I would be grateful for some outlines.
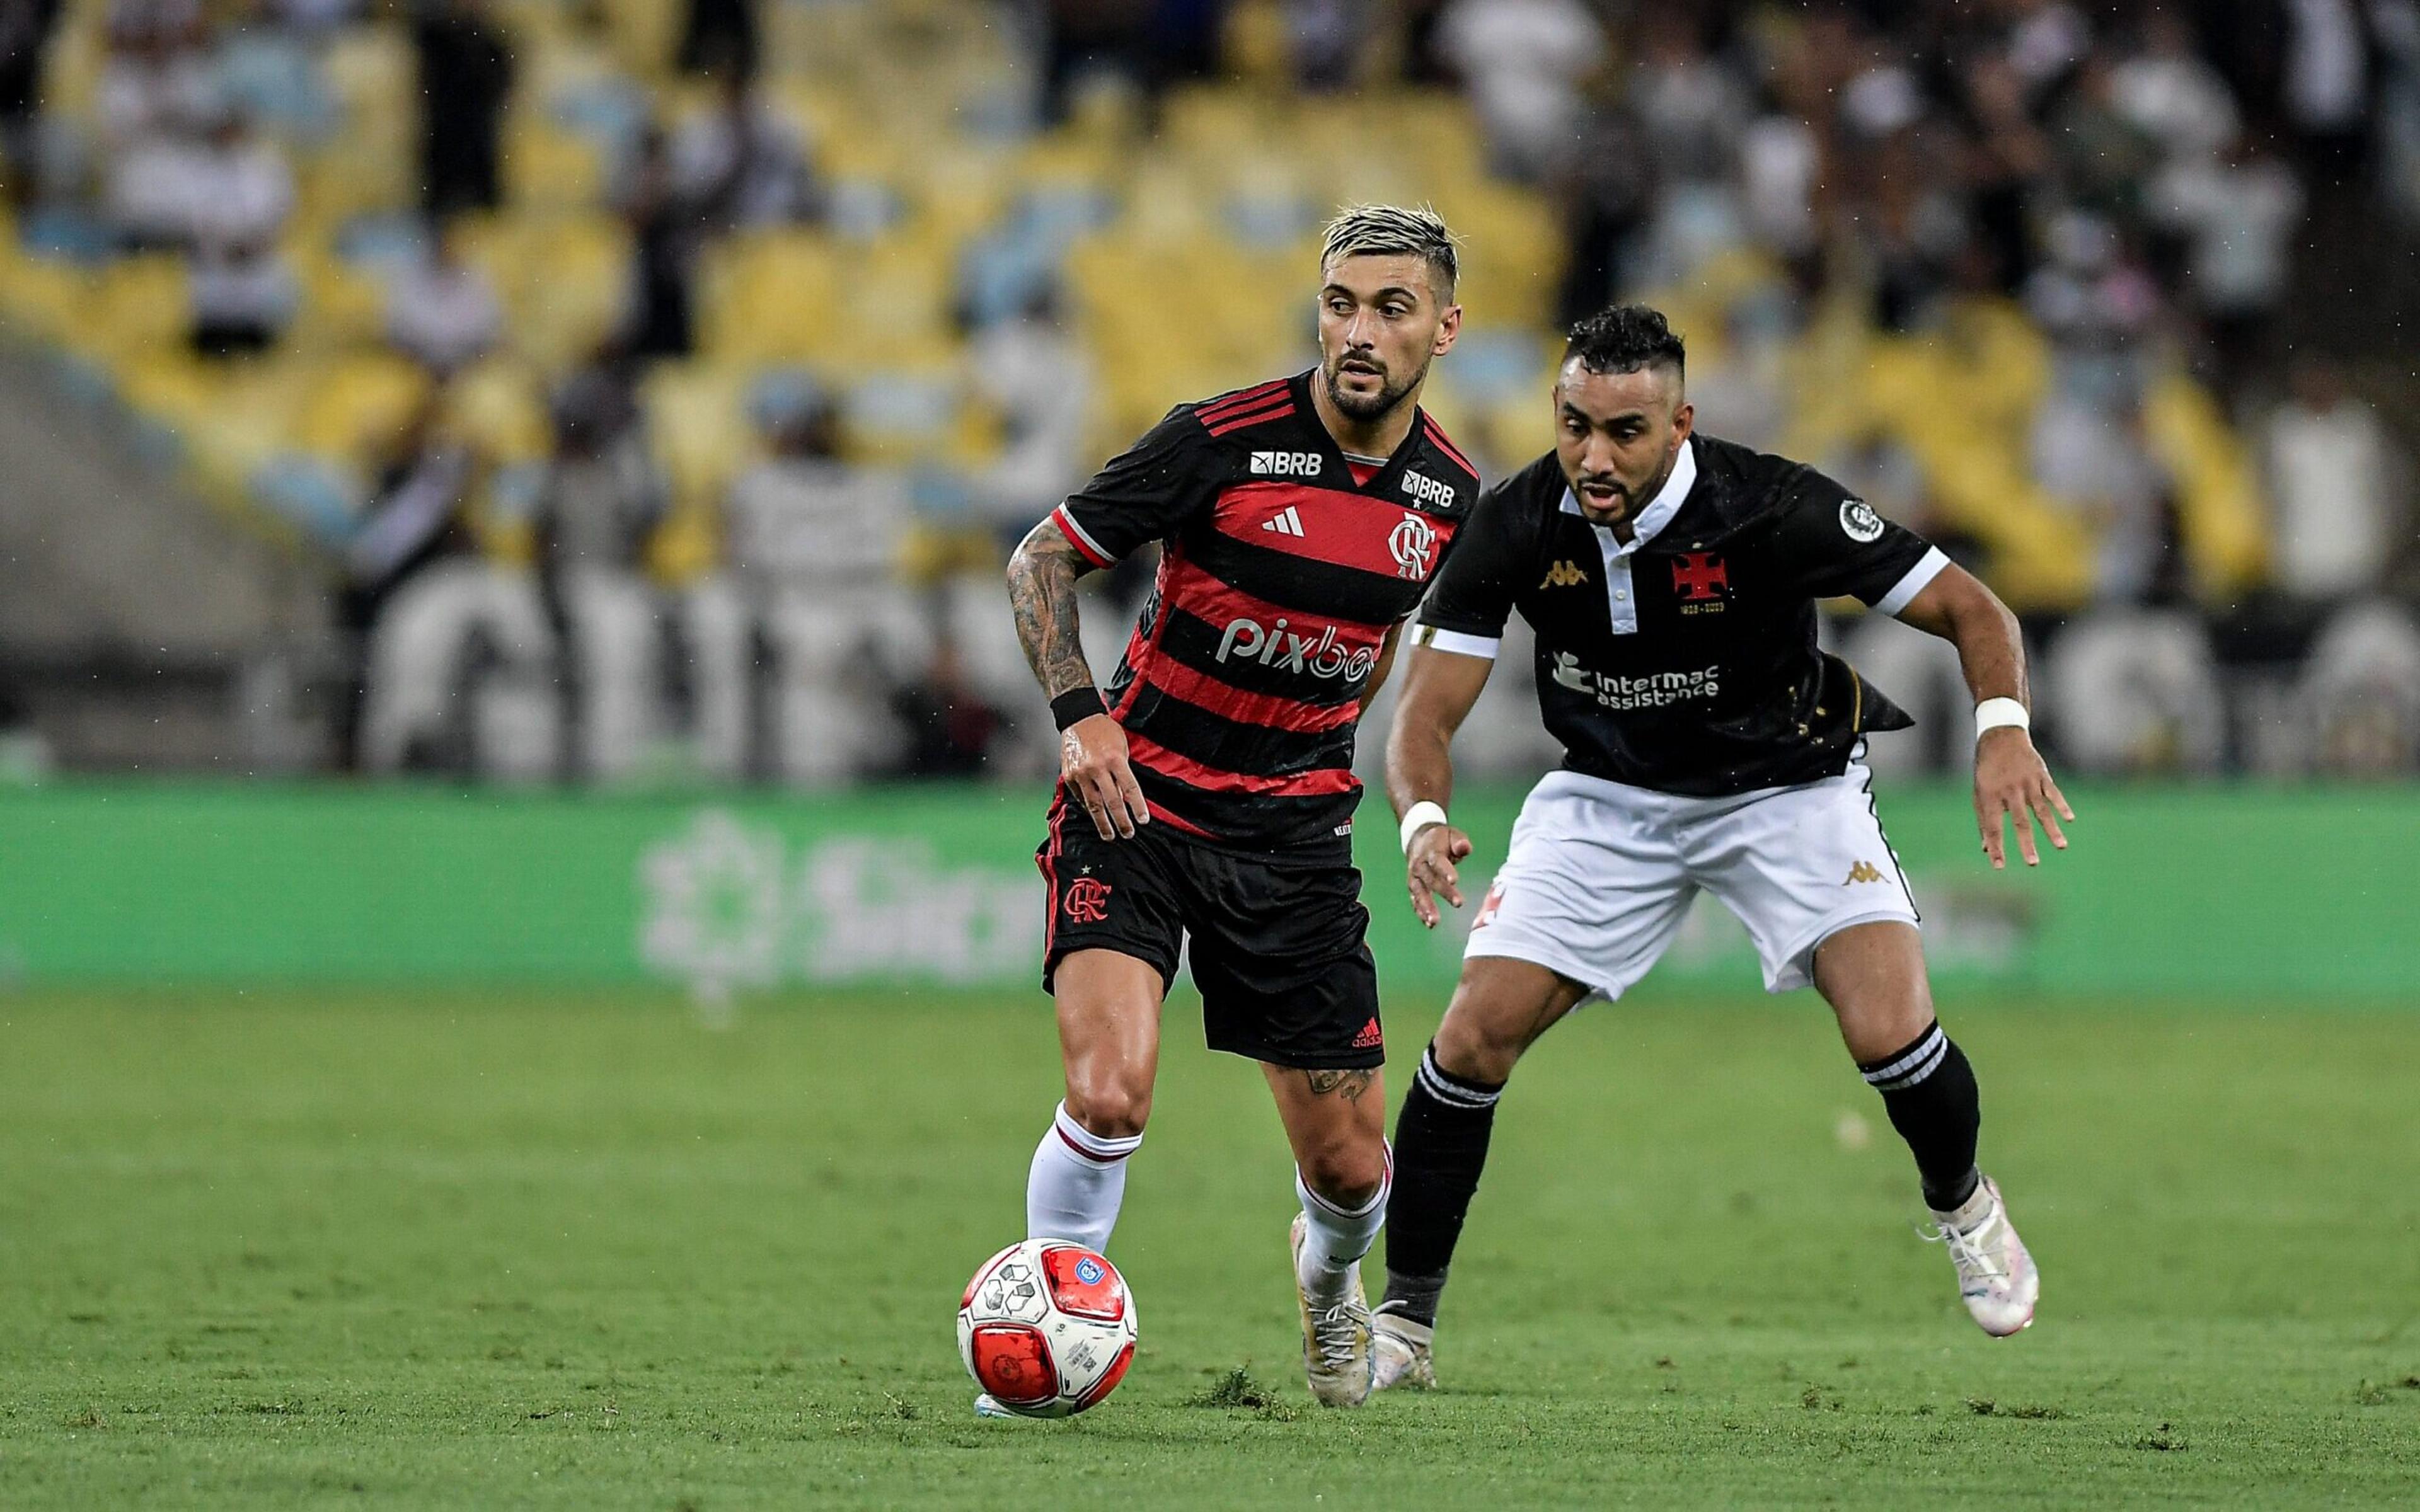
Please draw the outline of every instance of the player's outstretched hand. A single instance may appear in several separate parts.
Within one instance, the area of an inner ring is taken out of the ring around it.
[[[2004,817],[2013,825],[2020,855],[2027,866],[2037,866],[2040,858],[2031,825],[2036,817],[2054,847],[2064,850],[2068,843],[2058,822],[2061,817],[2072,823],[2074,814],[2048,773],[2044,763],[2023,728],[2006,725],[1984,733],[1977,748],[1974,797],[1983,850],[1994,870],[2006,867]]]
[[[1127,741],[1120,725],[1104,713],[1080,719],[1062,733],[1062,779],[1066,792],[1083,806],[1103,840],[1131,838],[1139,825],[1149,823],[1148,806],[1129,765]]]
[[[1425,927],[1435,928],[1442,918],[1437,901],[1441,898],[1459,909],[1464,903],[1455,863],[1470,855],[1473,846],[1465,832],[1448,824],[1432,824],[1416,832],[1407,854],[1407,887],[1415,912]]]

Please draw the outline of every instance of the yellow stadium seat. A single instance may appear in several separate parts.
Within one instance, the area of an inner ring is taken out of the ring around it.
[[[2155,381],[2145,400],[2144,424],[2152,450],[2176,479],[2181,528],[2196,587],[2209,597],[2225,600],[2256,584],[2269,569],[2266,517],[2253,466],[2242,442],[2227,424],[2213,395],[2182,372],[2171,371]]]
[[[378,280],[315,247],[304,247],[289,255],[302,287],[302,305],[285,342],[300,351],[326,353],[377,345],[385,331],[386,291]]]
[[[551,430],[542,386],[536,374],[521,362],[508,356],[491,356],[455,377],[447,386],[442,400],[441,424],[466,439],[489,461],[504,466],[541,461],[551,451]]]
[[[606,187],[606,162],[595,141],[554,125],[535,112],[518,112],[502,142],[505,198],[517,207],[544,210],[586,209],[602,203]]]
[[[655,453],[666,474],[677,508],[710,511],[718,506],[730,480],[759,451],[759,441],[745,411],[747,373],[738,367],[693,362],[659,363],[645,379],[644,394]]]
[[[631,254],[628,230],[620,222],[599,215],[506,214],[466,218],[459,226],[466,255],[488,273],[506,311],[511,347],[546,373],[559,373],[589,358],[624,317],[628,297]]]
[[[75,332],[89,328],[97,281],[91,270],[70,263],[16,255],[12,246],[0,268],[0,308],[4,308],[11,324],[38,339],[73,345]]]
[[[72,335],[112,363],[178,346],[188,338],[192,325],[190,281],[183,258],[170,255],[148,255],[119,259],[101,270],[88,323]]]
[[[708,256],[700,285],[699,334],[702,352],[722,362],[754,365],[811,360],[831,344],[842,283],[842,255],[829,238],[810,231],[784,230],[741,235]]]
[[[365,352],[336,360],[318,375],[297,414],[292,439],[299,449],[362,466],[384,455],[427,400],[429,381],[424,370],[398,355]]]

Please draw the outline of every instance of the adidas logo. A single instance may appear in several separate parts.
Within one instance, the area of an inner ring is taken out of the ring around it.
[[[1306,533],[1295,506],[1290,505],[1261,526],[1264,531],[1296,537],[1304,537]]]
[[[1378,1048],[1383,1045],[1383,1035],[1379,1022],[1373,1015],[1351,1041],[1351,1049],[1366,1049]]]
[[[1551,566],[1541,584],[1540,588],[1577,586],[1587,581],[1586,575],[1575,563],[1569,561],[1559,561]]]
[[[1860,859],[1854,862],[1843,883],[1843,887],[1864,883],[1877,883],[1885,880],[1884,874],[1869,862]]]

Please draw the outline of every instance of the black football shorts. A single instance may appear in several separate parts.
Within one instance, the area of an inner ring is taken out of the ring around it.
[[[1133,838],[1103,841],[1083,810],[1061,801],[1051,807],[1050,830],[1035,859],[1048,884],[1048,918],[1042,986],[1050,991],[1058,964],[1070,952],[1101,948],[1140,959],[1172,983],[1182,944],[1188,939],[1191,974],[1202,998],[1208,1048],[1279,1065],[1307,1070],[1375,1068],[1385,1061],[1374,964],[1365,937],[1368,922],[1348,837],[1275,852],[1234,850],[1186,835],[1164,819],[1140,827]]]

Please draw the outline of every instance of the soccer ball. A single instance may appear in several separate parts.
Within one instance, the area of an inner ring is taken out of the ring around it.
[[[965,1289],[956,1325],[962,1358],[979,1386],[1007,1410],[1024,1417],[1063,1417],[1094,1407],[1115,1388],[1131,1364],[1138,1330],[1136,1309],[1124,1279],[1105,1257],[1065,1240],[1032,1239],[1006,1247],[982,1264]]]

